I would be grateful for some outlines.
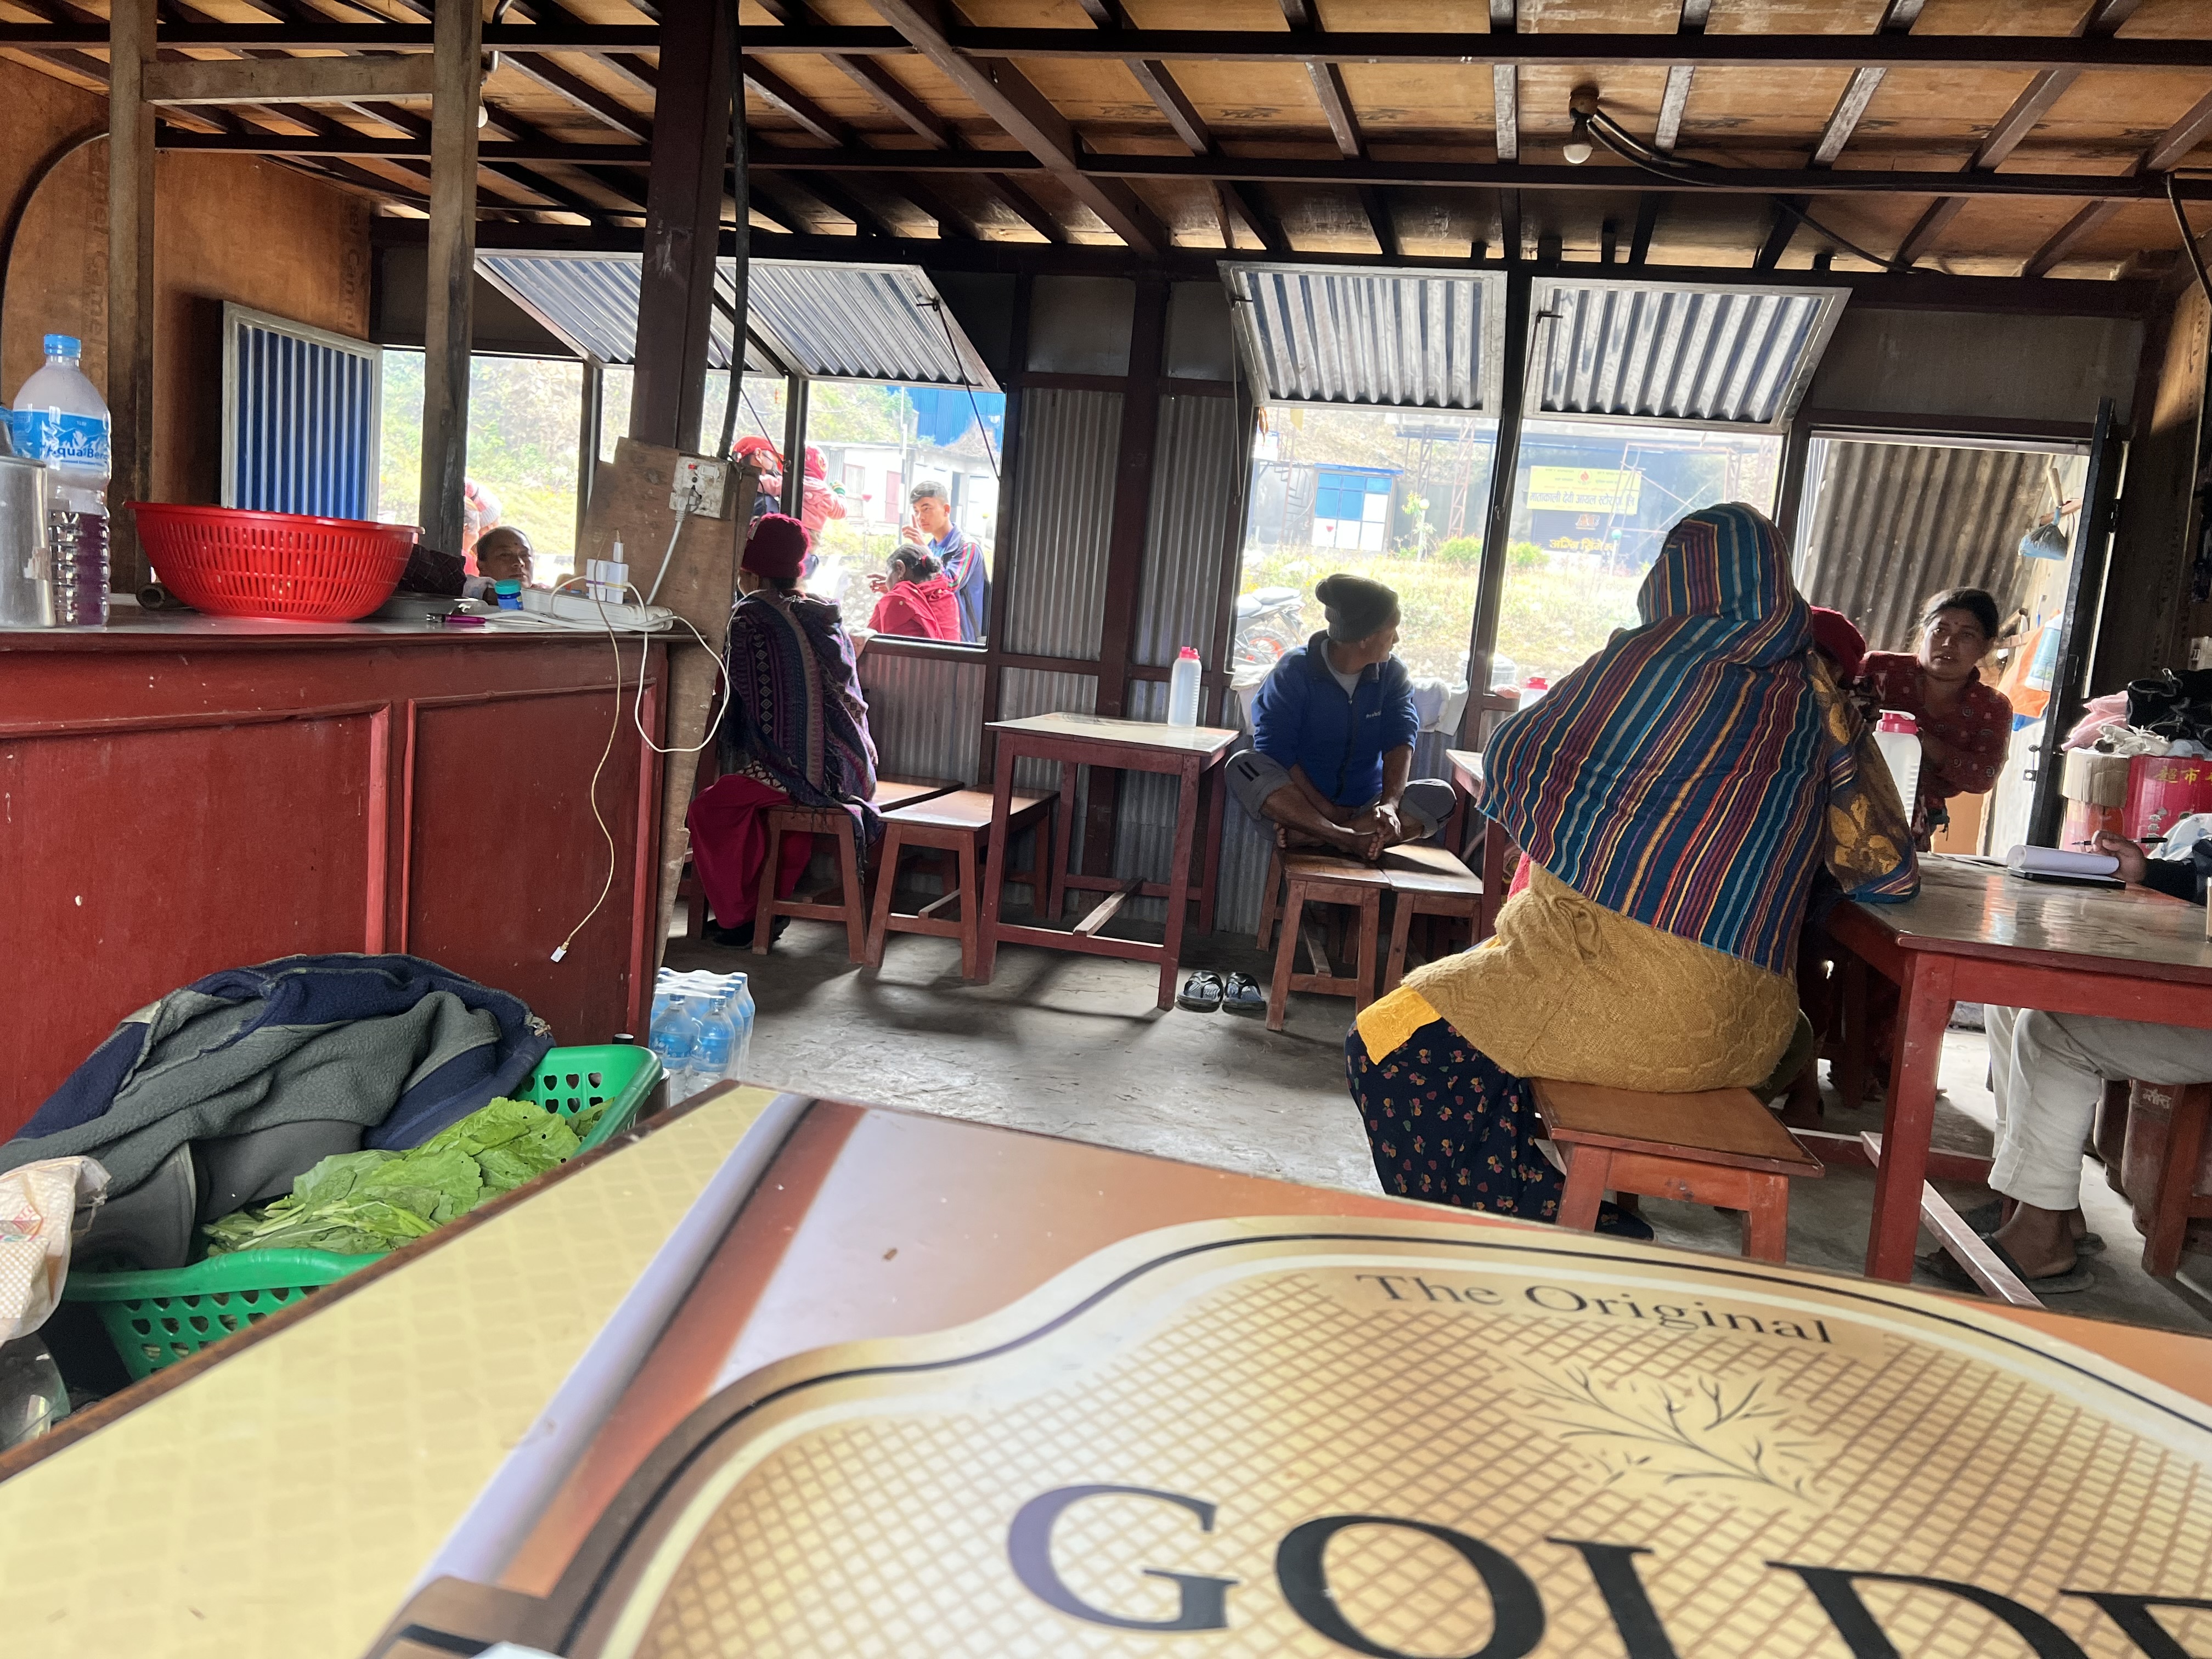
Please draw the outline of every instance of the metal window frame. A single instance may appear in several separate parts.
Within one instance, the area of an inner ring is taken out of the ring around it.
[[[374,518],[380,495],[382,346],[225,301],[222,325],[222,444],[219,483],[219,505],[234,508],[237,496],[239,359],[240,331],[244,326],[278,333],[363,358],[368,368],[370,392],[364,497],[368,517]]]

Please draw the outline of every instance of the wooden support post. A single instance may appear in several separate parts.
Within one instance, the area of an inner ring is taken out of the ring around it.
[[[422,471],[418,513],[428,546],[457,554],[462,550],[465,526],[464,495],[472,313],[483,14],[475,0],[437,0],[434,18],[436,92],[432,113],[432,196],[428,235]]]
[[[604,407],[605,365],[596,358],[587,357],[583,361],[579,414],[576,530],[576,545],[583,544],[602,441]],[[576,574],[582,574],[580,556]]]
[[[152,498],[152,392],[154,350],[155,113],[143,96],[144,75],[155,58],[156,0],[115,0],[111,11],[109,237],[106,349],[106,398],[112,417],[111,542],[112,585],[117,591],[135,592],[150,578],[150,571],[123,502]]]
[[[699,447],[725,171],[730,151],[730,38],[735,9],[721,0],[669,0],[661,8],[662,53],[651,157],[635,375],[629,435],[646,442],[695,453]]]
[[[803,374],[793,371],[787,378],[787,416],[784,437],[785,463],[781,495],[778,510],[789,516],[799,517],[803,508],[805,477],[804,458],[808,414],[810,382]],[[903,503],[890,503],[899,513],[903,520]]]
[[[1096,713],[1109,717],[1126,717],[1129,668],[1150,513],[1153,455],[1158,418],[1158,381],[1162,368],[1170,293],[1165,280],[1145,279],[1138,283],[1121,426],[1109,544]],[[1118,775],[1093,769],[1086,797],[1083,860],[1085,873],[1103,875],[1112,869],[1118,800]]]

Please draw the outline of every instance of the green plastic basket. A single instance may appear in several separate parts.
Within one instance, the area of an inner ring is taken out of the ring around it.
[[[172,1270],[74,1273],[64,1284],[64,1299],[93,1304],[132,1379],[138,1381],[381,1257],[382,1253],[347,1256],[309,1249],[232,1252]],[[650,1048],[626,1045],[597,1045],[553,1048],[516,1095],[574,1119],[605,1101],[611,1103],[583,1139],[579,1153],[595,1149],[629,1127],[646,1097],[661,1076],[661,1066]]]

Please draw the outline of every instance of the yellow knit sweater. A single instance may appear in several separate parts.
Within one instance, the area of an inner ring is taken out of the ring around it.
[[[1798,1012],[1795,986],[1762,967],[1607,910],[1536,866],[1528,889],[1505,904],[1486,945],[1425,965],[1358,1017],[1357,1025],[1371,1060],[1378,1060],[1439,1017],[1510,1074],[1672,1093],[1757,1085],[1771,1073],[1789,1045]]]

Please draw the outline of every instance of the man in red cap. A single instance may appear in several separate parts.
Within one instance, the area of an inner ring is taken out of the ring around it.
[[[693,799],[688,817],[693,860],[717,923],[708,934],[714,942],[744,947],[751,942],[767,842],[763,811],[791,801],[815,809],[840,807],[853,814],[863,848],[881,834],[881,817],[870,802],[876,787],[876,760],[853,648],[836,605],[798,591],[811,539],[799,520],[770,513],[754,523],[739,568],[739,600],[732,613],[726,655],[728,689],[720,734],[723,776]],[[811,852],[811,837],[787,836],[782,844],[776,887],[780,896],[793,891]]]

